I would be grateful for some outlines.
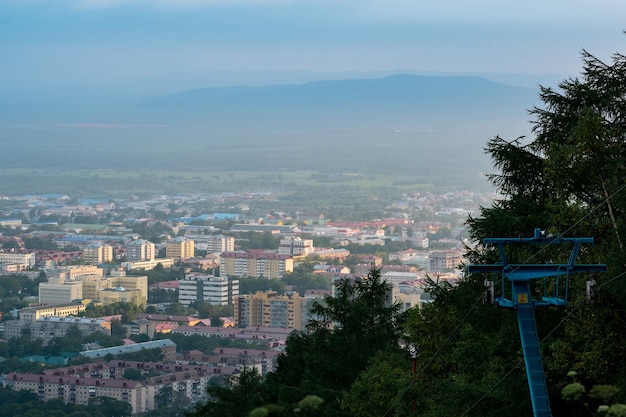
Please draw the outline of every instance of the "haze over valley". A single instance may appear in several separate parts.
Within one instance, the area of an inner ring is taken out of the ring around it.
[[[529,130],[527,110],[537,101],[537,89],[501,84],[476,76],[427,76],[399,74],[381,78],[326,80],[297,84],[200,88],[144,99],[119,96],[114,100],[91,103],[59,96],[40,102],[39,106],[6,108],[0,116],[0,135],[5,152],[0,155],[0,162],[6,179],[0,187],[0,194],[13,190],[11,178],[29,177],[33,192],[67,192],[68,182],[53,180],[64,178],[88,194],[120,193],[120,174],[127,173],[126,182],[133,191],[141,193],[131,178],[141,176],[147,193],[190,191],[189,184],[161,180],[162,189],[150,182],[173,172],[196,177],[195,186],[204,189],[225,186],[214,179],[227,172],[250,172],[250,177],[281,173],[289,179],[289,172],[311,172],[318,183],[341,183],[343,173],[368,179],[388,177],[397,184],[418,184],[449,189],[488,187],[483,176],[492,169],[482,150],[487,140],[497,135],[515,139]],[[86,177],[103,176],[95,189]],[[285,187],[279,183],[265,184],[261,181],[256,187]],[[117,185],[104,184],[113,172]]]

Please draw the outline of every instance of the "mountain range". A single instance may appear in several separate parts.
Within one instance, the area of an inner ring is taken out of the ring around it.
[[[0,109],[0,137],[5,152],[0,155],[0,165],[7,168],[25,168],[33,165],[47,169],[167,169],[173,171],[251,171],[311,170],[323,172],[384,172],[403,177],[454,177],[458,179],[478,178],[491,168],[483,149],[487,140],[497,135],[512,139],[529,133],[528,110],[538,102],[538,89],[503,84],[472,76],[433,76],[398,74],[379,78],[363,79],[323,80],[297,84],[197,88],[154,98],[92,104],[67,102],[62,105]]]

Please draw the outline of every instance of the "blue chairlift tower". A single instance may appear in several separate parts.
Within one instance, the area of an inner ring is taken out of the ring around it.
[[[607,266],[603,264],[575,264],[581,244],[593,244],[593,238],[565,238],[549,235],[539,229],[535,229],[533,238],[485,238],[482,242],[486,245],[496,245],[501,262],[494,264],[473,264],[468,266],[468,273],[501,273],[501,291],[498,297],[493,296],[493,282],[488,288],[494,301],[498,306],[515,309],[517,313],[517,318],[534,416],[535,417],[552,417],[541,355],[534,310],[537,306],[566,306],[569,286],[569,274],[588,272],[607,272]],[[555,245],[564,243],[573,244],[568,262],[559,264],[508,264],[504,245],[526,244],[541,245]],[[550,294],[546,293],[540,300],[533,299],[530,286],[530,280],[544,278],[544,291],[547,290],[547,279],[553,279]],[[509,282],[511,299],[505,297],[505,286]],[[564,288],[558,288],[563,279]]]

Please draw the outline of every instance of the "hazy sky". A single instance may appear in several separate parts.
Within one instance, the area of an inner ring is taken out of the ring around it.
[[[406,0],[0,0],[0,86],[18,86],[43,83],[99,83],[178,72],[232,69],[305,69],[319,71],[362,71],[400,69],[429,72],[490,72],[579,74],[580,52],[583,48],[603,59],[615,52],[626,53],[626,0],[532,0],[518,1],[488,0],[442,0],[434,1]]]

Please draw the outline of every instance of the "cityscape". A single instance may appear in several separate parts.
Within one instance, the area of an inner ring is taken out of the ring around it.
[[[78,351],[52,355],[28,355],[15,359],[41,367],[42,372],[22,372],[5,367],[4,387],[32,390],[43,400],[60,399],[67,403],[87,405],[96,397],[105,396],[128,403],[134,415],[158,409],[160,396],[171,388],[188,406],[206,401],[208,384],[233,384],[243,368],[255,369],[261,377],[274,370],[290,333],[307,329],[311,303],[334,294],[335,282],[365,277],[370,269],[378,267],[389,286],[390,298],[405,311],[431,301],[424,289],[427,275],[454,286],[460,276],[467,237],[462,222],[495,195],[487,193],[458,192],[445,195],[418,193],[388,205],[385,218],[362,221],[329,219],[322,213],[263,211],[268,195],[221,193],[216,195],[160,196],[144,199],[75,200],[66,195],[2,196],[0,265],[3,317],[1,327],[6,343],[25,337],[45,348],[75,333],[85,341]],[[208,350],[186,349],[167,337],[222,339],[237,347],[216,347]],[[24,288],[13,293],[10,286],[14,277],[23,277],[37,284],[28,291]],[[155,350],[160,362],[117,359]],[[121,335],[121,345],[107,346],[87,340]],[[97,316],[97,307],[118,307],[117,314]],[[266,290],[250,290],[252,279],[268,285]],[[299,285],[284,284],[291,275],[304,283]],[[258,235],[259,247],[252,247],[250,235]],[[200,212],[202,205],[224,212]],[[132,306],[133,314],[122,313],[124,304]],[[135,379],[127,379],[127,371],[134,371]],[[206,316],[209,308],[214,308],[213,316]]]

